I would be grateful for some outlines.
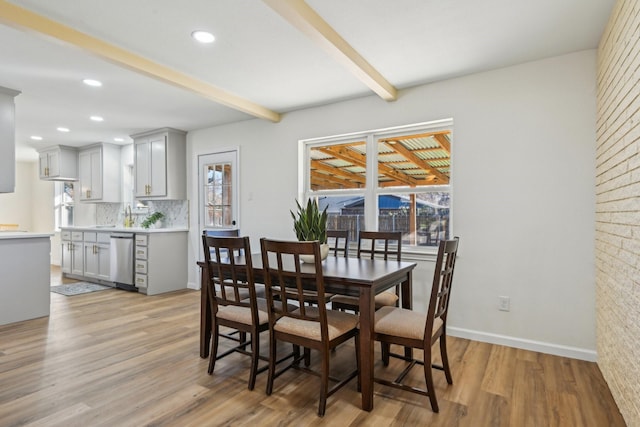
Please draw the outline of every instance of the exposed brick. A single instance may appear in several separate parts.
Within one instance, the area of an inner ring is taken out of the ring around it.
[[[598,364],[628,425],[640,425],[640,327],[640,0],[618,0],[601,40],[598,52],[597,88],[596,175],[596,234],[595,238],[596,298],[596,324]]]

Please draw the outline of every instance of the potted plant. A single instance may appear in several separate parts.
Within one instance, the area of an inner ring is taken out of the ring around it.
[[[150,228],[153,225],[157,222],[162,220],[165,216],[162,212],[157,212],[157,211],[145,218],[145,219],[142,223],[142,227],[146,229]]]
[[[294,223],[294,230],[299,241],[319,241],[321,245],[321,258],[324,259],[327,257],[329,250],[326,231],[327,223],[327,207],[321,212],[315,199],[310,198],[307,202],[306,207],[301,206],[296,199],[296,204],[298,209],[297,214],[290,210]],[[309,262],[313,262],[312,258]],[[308,260],[302,259],[306,262]]]

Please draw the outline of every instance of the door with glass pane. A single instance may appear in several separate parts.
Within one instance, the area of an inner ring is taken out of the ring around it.
[[[238,217],[238,154],[237,150],[202,155],[199,156],[199,220],[202,229],[219,230],[235,230],[239,228]]]

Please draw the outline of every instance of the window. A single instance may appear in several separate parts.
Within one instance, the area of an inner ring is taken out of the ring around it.
[[[55,182],[55,201],[54,205],[55,225],[56,230],[60,230],[60,227],[73,226],[74,224],[74,188],[75,183],[70,181]]]
[[[221,152],[199,156],[199,175],[200,187],[199,191],[200,207],[200,218],[201,228],[215,230],[237,230],[239,226],[237,221],[238,207],[238,172],[237,165],[238,153],[235,149],[231,151]]]
[[[304,152],[304,168],[303,197],[317,197],[321,208],[329,207],[328,229],[349,229],[351,240],[356,240],[360,230],[403,231],[403,244],[417,249],[437,246],[439,241],[451,235],[450,213],[451,199],[450,179],[451,163],[452,120],[434,122],[340,136],[301,141]]]

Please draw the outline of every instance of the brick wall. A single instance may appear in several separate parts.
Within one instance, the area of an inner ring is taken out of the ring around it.
[[[628,425],[640,427],[640,0],[617,0],[601,40],[598,53],[597,86],[596,215],[596,321],[598,364]]]

